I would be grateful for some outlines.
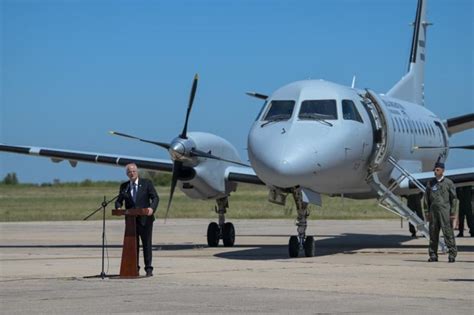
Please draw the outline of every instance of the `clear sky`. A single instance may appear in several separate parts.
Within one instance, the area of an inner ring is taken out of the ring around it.
[[[190,131],[204,131],[217,134],[233,143],[245,161],[248,131],[262,103],[243,94],[251,89],[268,95],[283,84],[302,79],[323,79],[350,86],[353,74],[357,75],[356,87],[368,87],[380,93],[386,92],[406,71],[412,31],[410,24],[415,17],[416,0],[226,1],[104,1],[71,0],[67,1],[0,0],[0,74],[0,142],[13,145],[26,145],[169,159],[167,152],[157,147],[109,135],[108,130],[116,130],[159,141],[169,142],[181,131],[193,76],[197,71],[201,76],[189,127]],[[428,19],[435,24],[427,31],[426,105],[443,119],[474,111],[473,82],[473,0],[431,0],[428,4]],[[67,163],[53,164],[49,159],[0,153],[0,180],[9,172],[16,172],[21,182],[50,182],[55,178],[65,181],[89,179],[117,180],[126,177],[122,168],[81,163],[74,169]],[[448,161],[448,167],[474,166],[473,152],[451,151]],[[470,131],[452,138],[452,144],[473,144],[474,133]]]

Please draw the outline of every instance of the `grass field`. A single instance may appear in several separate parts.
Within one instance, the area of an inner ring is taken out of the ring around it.
[[[0,185],[0,221],[40,221],[63,220],[80,220],[99,207],[105,195],[109,199],[115,196],[118,190],[118,184],[107,184],[105,185],[93,185],[89,187],[54,185],[47,187],[19,185]],[[267,191],[264,187],[249,185],[239,185],[239,190],[231,195],[227,217],[231,219],[274,218],[296,218],[296,211],[292,197],[288,197],[286,206],[278,206],[267,201]],[[375,200],[366,200],[362,201],[323,196],[323,207],[310,206],[311,214],[310,219],[364,219],[397,218],[393,214],[379,207]],[[175,194],[170,212],[170,218],[205,218],[214,219],[218,217],[214,211],[215,201],[208,201],[194,200],[185,196],[181,191],[177,190]],[[163,219],[169,195],[169,187],[156,187],[160,197],[158,217]],[[109,214],[114,205],[112,203],[108,208],[107,218],[116,219]],[[94,220],[102,219],[99,213],[90,219]]]

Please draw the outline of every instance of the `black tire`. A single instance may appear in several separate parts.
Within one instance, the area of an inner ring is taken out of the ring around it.
[[[225,247],[231,247],[234,245],[235,239],[235,229],[232,223],[228,222],[224,224],[222,236],[223,236],[223,243]]]
[[[208,246],[211,247],[217,247],[219,243],[219,238],[220,232],[219,225],[215,222],[211,222],[208,227],[207,234],[207,238]]]
[[[305,256],[308,257],[314,257],[315,255],[315,248],[314,237],[312,236],[307,236],[305,240],[304,245]]]
[[[297,236],[291,236],[289,240],[288,248],[289,250],[289,256],[293,258],[298,257],[299,253],[299,248],[300,246],[299,241]]]

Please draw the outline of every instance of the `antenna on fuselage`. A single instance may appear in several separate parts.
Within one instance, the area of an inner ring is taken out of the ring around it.
[[[351,88],[355,89],[353,88],[355,88],[356,76],[357,75],[353,75],[351,86]]]

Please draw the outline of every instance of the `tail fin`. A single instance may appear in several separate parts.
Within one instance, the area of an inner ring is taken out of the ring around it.
[[[424,79],[425,57],[426,35],[426,29],[431,24],[426,21],[426,0],[418,0],[414,29],[411,48],[408,73],[389,90],[386,95],[396,98],[419,104],[424,106]]]

